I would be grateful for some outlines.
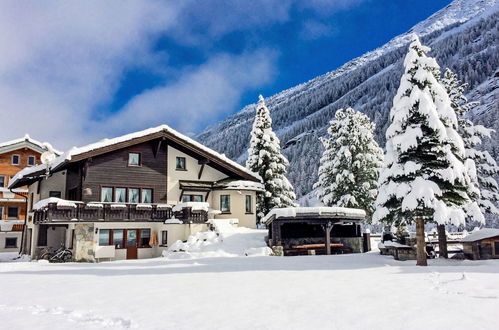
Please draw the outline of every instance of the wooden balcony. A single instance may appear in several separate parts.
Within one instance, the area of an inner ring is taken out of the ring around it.
[[[177,219],[185,223],[205,223],[208,219],[208,213],[205,211],[192,211],[191,208],[184,208],[178,212],[173,212],[172,208],[166,207],[160,204],[136,204],[122,203],[92,203],[74,202],[74,206],[58,206],[57,203],[48,203],[47,207],[38,210],[34,210],[34,215],[33,219],[35,224],[43,224],[77,222],[163,222],[170,219]]]

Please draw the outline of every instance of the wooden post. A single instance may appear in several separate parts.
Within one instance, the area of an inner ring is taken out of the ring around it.
[[[437,227],[438,234],[439,252],[439,258],[448,258],[447,241],[447,239],[445,229],[445,225],[441,224],[440,223]]]
[[[425,241],[424,224],[424,220],[422,216],[418,216],[416,220],[416,227],[417,257],[417,265],[420,266],[427,266],[426,245]]]
[[[332,223],[329,221],[325,227],[325,241],[326,255],[330,255],[331,253],[331,245],[330,234],[332,227]]]

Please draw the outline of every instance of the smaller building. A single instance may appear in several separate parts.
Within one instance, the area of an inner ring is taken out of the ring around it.
[[[325,254],[368,252],[369,248],[369,242],[365,242],[369,235],[362,236],[360,225],[365,218],[365,210],[337,207],[298,207],[296,208],[274,208],[262,221],[269,227],[268,244],[276,255]]]
[[[27,134],[24,137],[17,139],[0,143],[0,252],[14,252],[19,251],[21,244],[27,209],[26,204],[28,189],[26,186],[20,186],[14,189],[9,189],[8,186],[15,175],[25,167],[33,167],[40,163],[40,155],[47,150],[47,145],[31,138]]]
[[[462,239],[463,251],[465,258],[473,260],[495,259],[499,259],[499,229],[487,228],[483,228],[470,234]]]

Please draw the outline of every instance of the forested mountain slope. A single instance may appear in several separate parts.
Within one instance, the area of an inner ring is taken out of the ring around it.
[[[461,80],[470,84],[469,96],[483,103],[472,116],[475,120],[488,126],[499,129],[499,77],[499,0],[456,0],[448,6],[415,26],[408,32],[393,39],[383,46],[349,62],[338,69],[265,99],[273,117],[273,127],[281,140],[283,151],[290,161],[288,178],[294,184],[298,197],[312,191],[312,185],[317,179],[317,170],[323,149],[318,137],[325,135],[328,124],[337,109],[351,106],[369,116],[377,124],[376,139],[384,147],[384,133],[388,124],[387,117],[402,74],[402,59],[406,52],[411,33],[416,33],[421,37],[422,43],[433,48],[429,55],[435,57],[442,68],[449,67],[458,74]],[[244,162],[256,105],[250,104],[236,114],[208,128],[197,136],[198,140],[233,159]],[[485,144],[495,159],[499,160],[498,134]]]

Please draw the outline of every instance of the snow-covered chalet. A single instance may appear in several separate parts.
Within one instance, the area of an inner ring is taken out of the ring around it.
[[[170,245],[179,240],[186,240],[188,236],[207,229],[209,218],[235,219],[234,223],[251,228],[256,227],[256,193],[263,188],[259,177],[239,164],[166,126],[156,127],[73,149],[40,165],[25,168],[11,180],[9,188],[28,186],[28,220],[23,249],[35,259],[48,249],[63,246],[72,250],[74,261],[95,261],[103,258],[116,259],[129,259],[158,257]]]

